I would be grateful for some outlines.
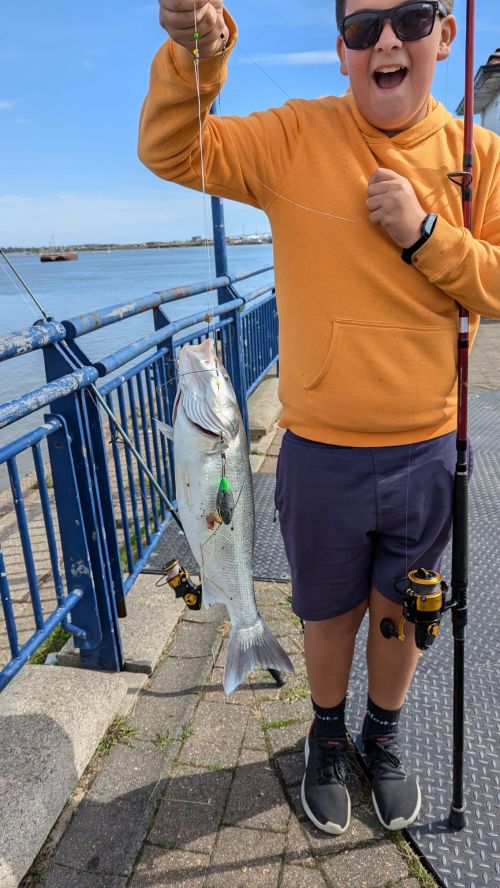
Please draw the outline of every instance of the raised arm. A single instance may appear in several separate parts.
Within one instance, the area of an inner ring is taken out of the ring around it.
[[[220,0],[203,3],[196,0],[198,33],[201,116],[205,186],[208,193],[241,201],[266,210],[287,177],[300,146],[301,136],[300,112],[297,103],[290,102],[279,108],[243,117],[218,118],[208,113],[227,76],[227,60],[236,42],[236,25]],[[158,52],[152,64],[149,92],[143,106],[140,123],[138,153],[143,163],[159,176],[197,190],[202,188],[199,108],[195,74],[194,6],[192,0],[160,0],[160,20],[171,36]]]

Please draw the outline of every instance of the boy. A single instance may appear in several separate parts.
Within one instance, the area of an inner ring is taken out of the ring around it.
[[[476,127],[473,234],[463,228],[461,191],[446,175],[463,167],[463,126],[429,95],[435,64],[447,58],[456,33],[451,0],[406,2],[389,6],[391,0],[336,0],[339,58],[351,88],[344,96],[288,101],[283,107],[243,118],[208,118],[208,111],[225,78],[227,58],[236,40],[236,26],[220,0],[160,0],[160,21],[172,38],[157,52],[141,120],[139,154],[144,163],[160,176],[200,190],[202,185],[194,59],[194,5],[196,1],[203,139],[203,165],[207,191],[265,209],[272,225],[280,332],[280,395],[285,432],[278,468],[276,500],[293,582],[293,611],[304,620],[304,647],[315,718],[307,735],[302,800],[307,816],[322,830],[338,835],[348,828],[350,815],[344,709],[355,638],[367,608],[370,620],[367,648],[368,703],[363,732],[376,814],[387,829],[407,827],[418,815],[421,798],[417,780],[404,769],[398,744],[398,720],[419,656],[410,626],[404,644],[382,637],[379,622],[389,616],[396,625],[401,615],[401,599],[393,583],[415,566],[437,570],[450,533],[455,456],[456,402],[457,300],[471,311],[471,341],[477,332],[480,313],[500,318],[500,139]]]

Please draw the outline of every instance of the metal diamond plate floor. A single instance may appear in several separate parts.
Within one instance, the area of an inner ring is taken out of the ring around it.
[[[452,781],[452,643],[451,618],[445,618],[438,642],[421,660],[403,715],[401,727],[407,764],[419,775],[423,799],[421,816],[409,835],[439,882],[447,888],[497,888],[500,884],[500,631],[500,439],[500,390],[470,397],[470,426],[474,449],[474,470],[470,488],[469,624],[467,642],[465,780],[467,813],[467,828],[457,834],[447,827]],[[257,532],[254,574],[257,579],[289,579],[289,570],[279,532],[279,524],[274,522],[274,475],[259,474],[254,477],[257,519]],[[347,717],[350,731],[354,736],[360,730],[366,702],[366,671],[364,655],[366,628],[364,624],[359,634],[351,678]],[[148,566],[156,568],[174,554],[185,559],[188,566],[196,568],[182,535],[173,527],[169,527]],[[442,572],[450,579],[450,555],[448,551]]]
[[[404,747],[408,765],[419,775],[423,801],[419,821],[407,832],[440,883],[448,888],[495,888],[500,885],[500,636],[498,632],[500,613],[500,391],[470,397],[470,425],[474,451],[474,470],[470,488],[470,534],[469,619],[466,662],[466,723],[465,774],[467,826],[461,833],[450,831],[447,824],[451,795],[452,775],[452,642],[451,619],[446,617],[439,639],[421,660],[403,713],[401,731],[407,742]],[[361,728],[366,702],[366,671],[364,653],[366,630],[364,625],[358,638],[350,688],[348,718],[350,731],[355,736]],[[448,550],[443,569],[445,577],[450,578],[450,554]]]
[[[269,580],[289,580],[290,570],[284,550],[278,522],[275,518],[274,494],[275,486],[275,474],[261,473],[253,476],[256,514],[256,538],[253,565],[253,574],[256,579]],[[196,573],[198,569],[185,538],[176,525],[172,522],[162,536],[147,564],[148,569],[159,569],[171,558],[175,556],[192,572]]]

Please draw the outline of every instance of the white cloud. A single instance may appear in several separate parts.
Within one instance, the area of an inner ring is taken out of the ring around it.
[[[273,67],[276,66],[310,66],[338,64],[339,60],[336,51],[330,50],[322,51],[311,51],[271,54],[265,54],[255,55],[251,58],[239,58],[240,64],[248,64],[255,62],[263,66]]]
[[[13,108],[17,104],[17,100],[0,100],[0,110],[9,110]]]

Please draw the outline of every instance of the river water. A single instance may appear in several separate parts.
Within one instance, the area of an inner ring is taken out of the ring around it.
[[[201,247],[81,252],[77,261],[41,263],[37,254],[10,254],[9,258],[35,294],[47,314],[57,320],[64,320],[83,313],[128,301],[171,287],[207,281],[215,276],[213,250]],[[151,311],[78,339],[78,344],[93,361],[105,356],[132,341],[154,331]],[[42,355],[39,351],[0,364],[0,404],[45,384]],[[26,293],[2,272],[0,276],[0,334],[20,330],[30,326],[40,317],[40,313]],[[228,264],[230,273],[234,274],[259,268],[272,263],[272,244],[228,246]],[[192,297],[164,306],[169,319],[175,320],[211,306],[217,299],[216,293]],[[40,412],[0,431],[0,446],[38,425],[44,414]],[[242,295],[273,281],[273,272],[268,273],[236,285]],[[5,471],[0,471],[0,490],[6,485]],[[0,257],[0,266],[14,277]]]

